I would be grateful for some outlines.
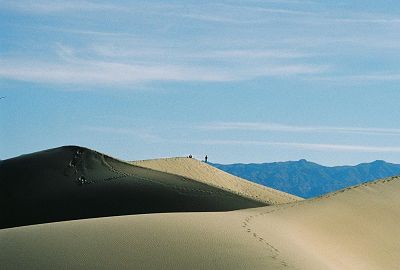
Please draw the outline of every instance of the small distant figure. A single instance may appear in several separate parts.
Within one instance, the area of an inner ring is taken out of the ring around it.
[[[208,161],[208,156],[206,154],[205,159],[205,163],[209,162]]]
[[[189,158],[192,158],[192,155],[190,153]]]

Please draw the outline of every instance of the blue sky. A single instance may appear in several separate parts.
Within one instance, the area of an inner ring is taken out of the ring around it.
[[[26,153],[69,144],[86,146],[122,159],[132,160],[193,154],[200,159],[207,153],[212,162],[226,163],[241,162],[246,163],[306,159],[327,165],[355,164],[380,159],[400,163],[400,63],[400,4],[396,1],[299,1],[295,0],[201,1],[0,1],[0,96],[5,96],[0,102],[0,160]]]

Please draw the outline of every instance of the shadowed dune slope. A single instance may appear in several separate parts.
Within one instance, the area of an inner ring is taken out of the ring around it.
[[[46,224],[0,230],[0,259],[3,269],[52,269],[57,268],[74,269],[268,269],[319,270],[323,269],[354,270],[365,270],[398,269],[398,260],[400,253],[400,196],[400,178],[391,178],[340,191],[321,198],[288,204],[225,212],[201,213],[169,213],[113,217]]]
[[[181,176],[166,173],[140,167],[118,160],[89,149],[73,146],[66,146],[21,156],[0,162],[0,228],[76,219],[132,214],[168,212],[224,211],[263,206],[267,204],[210,185]]]
[[[192,158],[176,157],[178,158],[170,158],[136,161],[130,162],[135,165],[160,171],[190,178],[228,191],[233,192],[242,196],[263,202],[269,205],[287,203],[302,200],[302,198],[267,187],[263,186],[227,173],[205,163]]]

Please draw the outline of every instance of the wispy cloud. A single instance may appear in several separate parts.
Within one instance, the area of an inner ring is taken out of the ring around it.
[[[174,12],[172,11],[164,14],[171,16],[194,20],[207,23],[224,24],[228,25],[230,24],[238,26],[240,25],[257,24],[263,24],[268,23],[280,16],[280,19],[284,19],[301,16],[316,16],[319,14],[314,12],[301,11],[285,8],[279,8],[263,7],[253,3],[246,2],[246,4],[220,3],[197,5],[186,5],[184,12]]]
[[[329,10],[319,9],[312,9],[310,5],[301,9],[297,6],[290,8],[281,8],[271,7],[267,5],[260,5],[260,3],[252,3],[246,2],[245,4],[241,3],[220,3],[211,5],[207,13],[196,11],[192,11],[182,14],[175,14],[178,16],[211,22],[219,23],[246,24],[263,24],[268,23],[277,19],[281,21],[299,24],[358,24],[372,24],[391,25],[400,23],[400,17],[393,15],[369,12],[361,12],[337,10],[331,7]],[[308,3],[315,7],[315,3]],[[195,7],[189,10],[197,10]]]
[[[268,8],[256,7],[245,5],[236,5],[220,4],[210,5],[208,12],[193,11],[197,9],[192,7],[192,11],[182,14],[176,13],[171,15],[178,17],[213,23],[234,24],[261,24],[266,23],[271,21],[271,18],[263,15],[269,14],[267,15],[282,16],[297,16],[316,15],[315,13],[307,12],[296,11],[288,9],[282,9]],[[212,11],[210,14],[210,9]]]
[[[120,32],[115,32],[97,31],[81,29],[62,28],[60,27],[41,26],[39,27],[34,27],[34,30],[58,32],[70,33],[80,35],[89,36],[108,37],[115,40],[115,38],[121,38],[125,39],[127,38],[132,39],[137,38],[137,35],[131,34],[132,33]],[[23,27],[31,27],[29,26],[20,26]]]
[[[400,23],[400,18],[372,18],[366,19],[358,18],[360,19],[347,18],[344,18],[340,19],[332,19],[337,22],[348,23],[358,23],[377,24],[396,24]]]
[[[400,147],[373,146],[357,145],[330,144],[299,143],[295,142],[284,142],[262,141],[256,141],[234,140],[207,140],[203,141],[197,141],[191,142],[195,144],[214,145],[233,145],[237,146],[241,145],[246,146],[268,146],[290,148],[294,148],[301,149],[322,151],[339,152],[359,152],[382,153],[400,153]]]
[[[46,13],[90,11],[110,11],[110,18],[121,18],[128,25],[120,25],[117,19],[110,20],[110,27],[106,27],[105,22],[98,13],[89,14],[91,23],[82,22],[82,28],[77,24],[63,23],[50,26],[43,24],[35,24],[30,31],[35,31],[40,27],[54,44],[62,40],[70,40],[84,52],[77,54],[75,50],[61,44],[58,49],[57,55],[60,59],[51,59],[51,52],[43,52],[29,57],[29,52],[23,52],[16,58],[3,58],[0,62],[0,77],[8,79],[42,83],[128,85],[137,83],[157,81],[202,82],[229,82],[271,77],[278,78],[291,76],[295,79],[322,81],[400,81],[400,75],[396,73],[354,75],[350,73],[342,77],[334,75],[339,69],[335,56],[342,56],[361,44],[367,49],[380,44],[397,48],[394,44],[399,44],[396,36],[387,39],[364,33],[355,37],[353,32],[337,26],[328,29],[334,34],[323,35],[319,34],[329,23],[352,21],[379,21],[392,23],[399,19],[394,16],[351,12],[341,13],[334,9],[330,15],[325,8],[296,5],[303,1],[284,1],[287,5],[283,5],[281,1],[250,1],[245,3],[238,1],[224,1],[220,3],[184,4],[177,2],[167,4],[157,1],[149,3],[144,1],[126,2],[115,4],[91,1],[51,1],[47,0],[33,1],[4,1],[0,8]],[[220,25],[221,22],[232,24],[253,22],[264,23],[253,28],[243,25]],[[300,35],[298,30],[305,29],[301,24],[315,22],[305,33]],[[188,21],[183,18],[212,22],[216,24]],[[146,23],[145,16],[153,19],[151,24]],[[336,49],[337,44],[347,48],[343,50]],[[130,12],[140,13],[140,16],[131,16]],[[54,40],[48,31],[56,32]],[[135,25],[139,26],[133,30],[129,25]],[[379,40],[376,42],[363,42],[366,40]],[[282,30],[277,31],[277,22]],[[340,65],[347,65],[344,60]],[[71,24],[72,28],[64,27]],[[39,60],[40,55],[45,57]],[[311,5],[316,3],[308,1]]]
[[[313,74],[323,72],[326,68],[309,65],[293,65],[269,66],[259,67],[253,70],[247,70],[223,69],[203,67],[194,67],[178,65],[173,65],[129,64],[114,62],[86,61],[79,64],[56,64],[36,61],[20,63],[0,61],[0,77],[14,80],[35,82],[40,83],[97,85],[101,84],[114,85],[127,85],[140,82],[163,81],[178,81],[221,82],[247,80],[258,77],[271,76],[294,76],[304,74]]]
[[[245,50],[226,50],[214,51],[207,53],[203,54],[203,57],[208,57],[208,58],[212,57],[233,58],[258,58],[256,59],[265,58],[302,58],[312,56],[311,54],[287,50],[265,49],[264,50],[258,49],[249,49]]]
[[[371,128],[349,127],[340,127],[318,126],[300,126],[271,123],[243,122],[220,122],[218,123],[211,123],[204,125],[200,126],[200,128],[210,130],[236,130],[271,131],[275,132],[308,133],[345,133],[364,134],[387,135],[400,135],[400,129],[392,128]]]
[[[205,49],[194,51],[184,48],[158,47],[149,45],[144,48],[139,48],[136,46],[131,45],[117,46],[114,44],[93,44],[91,47],[94,53],[96,53],[100,56],[113,57],[135,57],[144,56],[149,57],[153,56],[159,60],[162,56],[175,59],[181,59],[194,60],[198,59],[203,60],[215,60],[234,61],[252,59],[252,61],[261,61],[271,59],[297,59],[313,57],[315,54],[308,53],[297,50],[273,49],[268,48],[264,49],[257,48],[239,49],[230,48],[228,49]]]
[[[279,16],[279,20],[289,19],[293,19],[299,23],[309,23],[313,21],[316,23],[349,23],[386,24],[396,24],[400,23],[400,17],[386,14],[359,12],[344,12],[340,10],[331,9],[327,11],[309,8],[313,6],[321,6],[319,2],[309,1],[248,1],[244,4],[239,2],[221,3],[186,4],[158,2],[133,2],[113,4],[95,1],[83,0],[54,0],[56,1],[44,0],[32,1],[26,0],[19,1],[2,1],[0,8],[5,9],[10,9],[30,13],[38,13],[47,14],[67,12],[96,12],[101,11],[125,13],[145,12],[149,14],[157,14],[163,16],[171,16],[191,19],[201,21],[217,23],[247,24],[252,23],[264,23],[269,22],[271,18],[264,15]],[[295,4],[290,8],[286,7],[277,8],[275,4]],[[297,5],[301,3],[302,9]]]
[[[372,24],[370,25],[379,24],[390,24],[388,25],[396,24],[400,23],[400,18],[397,14],[393,14],[372,12],[361,12],[349,11],[345,13],[345,16],[338,16],[338,15],[331,18],[332,21],[342,23],[347,23],[354,24],[352,23],[361,24]]]
[[[76,0],[68,1],[63,1],[59,0],[53,1],[44,0],[34,1],[28,1],[24,0],[22,1],[6,1],[2,4],[2,8],[6,8],[11,9],[32,13],[52,13],[56,12],[87,11],[104,11],[108,10],[121,11],[124,9],[116,5],[102,3],[89,1],[74,1]]]
[[[371,73],[352,75],[339,75],[333,76],[335,75],[325,76],[315,76],[304,78],[306,80],[323,81],[330,82],[334,82],[349,83],[347,82],[363,83],[376,81],[377,82],[393,82],[400,81],[400,72],[392,72],[390,73]]]
[[[97,85],[101,84],[114,85],[127,85],[140,82],[157,81],[230,81],[237,79],[233,75],[223,71],[216,71],[193,67],[176,65],[160,64],[128,64],[117,62],[112,62],[92,60],[72,60],[61,63],[53,63],[34,61],[0,61],[0,77],[16,80],[43,83]]]
[[[269,8],[251,5],[228,5],[224,4],[220,6],[224,6],[232,9],[235,8],[241,10],[242,12],[245,11],[253,13],[256,12],[261,13],[265,13],[282,15],[299,15],[303,16],[318,15],[318,13],[314,12],[302,11],[290,9],[278,8]]]
[[[157,81],[176,81],[221,82],[247,80],[259,77],[293,76],[311,74],[318,74],[327,70],[327,66],[277,61],[264,61],[247,63],[247,57],[263,56],[267,59],[290,59],[301,56],[292,52],[282,51],[232,50],[204,52],[199,54],[188,52],[164,58],[161,56],[167,53],[162,49],[153,49],[135,50],[119,53],[119,49],[94,47],[92,51],[83,49],[76,49],[57,42],[54,50],[57,57],[51,61],[4,58],[0,60],[0,77],[15,80],[43,83],[96,85],[100,84],[111,85],[129,85],[137,83]],[[193,62],[193,58],[214,57],[230,58],[237,55],[236,62],[232,64],[221,62],[215,63]]]
[[[246,20],[224,16],[225,15],[220,15],[200,14],[184,14],[178,15],[180,14],[175,14],[175,16],[179,16],[179,17],[192,19],[202,21],[218,23],[231,23],[236,24],[249,23],[253,23],[256,21],[252,20]]]

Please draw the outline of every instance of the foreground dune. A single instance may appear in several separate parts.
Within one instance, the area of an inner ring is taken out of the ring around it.
[[[281,205],[226,212],[202,213],[170,213],[100,218],[38,225],[0,230],[0,259],[3,269],[307,269],[349,269],[353,270],[386,269],[398,269],[398,260],[400,253],[400,196],[400,178],[390,178],[343,190],[320,198]]]
[[[86,148],[74,146],[67,146],[21,156],[0,162],[0,228],[12,227],[58,221],[132,214],[171,212],[220,211],[234,210],[269,205],[278,202],[282,203],[293,201],[293,197],[287,194],[269,189],[263,189],[254,184],[257,193],[262,199],[255,197],[247,196],[245,192],[240,193],[214,184],[190,177],[162,172],[133,165]],[[250,191],[252,186],[251,182],[247,187]]]
[[[142,167],[164,172],[171,174],[183,176],[191,179],[195,179],[200,182],[231,192],[233,192],[241,196],[263,202],[269,205],[274,204],[280,204],[302,200],[302,198],[283,192],[257,184],[227,173],[205,163],[192,158],[176,157],[178,158],[169,158],[148,160],[136,161],[131,162],[131,164]]]

